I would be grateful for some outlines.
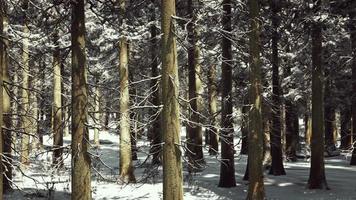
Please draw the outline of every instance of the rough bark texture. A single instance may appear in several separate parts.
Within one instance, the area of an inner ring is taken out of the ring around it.
[[[356,69],[356,8],[353,7],[350,12],[349,14],[350,20],[350,24],[351,46],[353,58],[352,61],[352,111],[352,127],[353,149],[352,156],[350,164],[352,165],[356,165],[356,119]]]
[[[130,124],[129,101],[129,78],[128,63],[129,55],[128,42],[124,34],[120,39],[119,45],[120,53],[119,74],[120,72],[120,175],[121,179],[125,182],[135,182],[134,170],[132,162],[131,134],[130,129]],[[125,23],[126,17],[126,9],[125,0],[119,0],[120,12],[122,18],[121,23],[123,29],[126,25]]]
[[[53,164],[59,168],[63,166],[63,160],[62,156],[63,152],[63,142],[62,109],[62,87],[61,78],[62,74],[61,73],[60,56],[60,52],[58,40],[59,39],[57,33],[55,33],[54,38],[55,49],[53,53],[53,105],[52,110],[53,126],[52,124],[53,132],[53,149],[54,147],[53,156]]]
[[[242,114],[241,131],[242,135],[241,150],[240,154],[247,155],[248,153],[248,114],[249,108],[248,101],[249,101],[248,97],[245,97],[244,99],[244,103],[242,106]]]
[[[4,174],[5,166],[3,160],[5,160],[3,154],[4,142],[5,144],[4,139],[2,127],[3,125],[3,109],[5,101],[4,102],[3,95],[3,70],[7,68],[6,65],[7,65],[6,60],[7,55],[6,54],[6,45],[7,43],[3,37],[1,37],[0,40],[0,92],[0,129],[1,127],[0,134],[0,153],[1,157],[0,164],[0,174],[1,172],[0,179],[0,199],[3,199],[4,187],[5,186],[3,181],[4,177],[2,174]],[[4,30],[4,24],[6,23],[5,16],[5,2],[2,0],[0,0],[0,36],[4,36],[5,31]]]
[[[72,46],[72,121],[72,142],[71,146],[72,150],[72,189],[71,200],[91,200],[91,174],[90,170],[91,160],[88,152],[88,143],[89,139],[87,123],[88,107],[87,71],[87,64],[85,50],[85,23],[84,0],[76,0],[76,2],[72,2],[72,22],[71,26]]]
[[[1,3],[0,10],[0,35],[4,36],[2,40],[0,40],[0,53],[1,59],[0,63],[2,71],[3,81],[3,99],[3,126],[6,129],[2,129],[3,139],[3,155],[4,155],[2,159],[5,161],[4,166],[3,189],[4,193],[8,193],[11,189],[12,171],[12,151],[11,147],[12,143],[12,131],[10,130],[12,127],[11,110],[10,95],[10,89],[8,84],[10,80],[9,71],[9,67],[8,52],[9,42],[7,38],[7,29],[8,23],[7,12],[7,8],[4,0],[0,0],[0,5]]]
[[[311,148],[311,165],[309,178],[308,183],[308,189],[320,189],[327,188],[327,184],[325,175],[324,156],[324,111],[323,113],[324,99],[323,93],[324,81],[323,83],[324,76],[322,60],[322,30],[320,22],[313,22],[311,29],[312,47],[312,125]],[[315,0],[316,7],[321,5]]]
[[[217,96],[216,67],[217,66],[213,65],[209,68],[208,75],[208,87],[209,105],[210,127],[208,128],[209,148],[209,154],[212,155],[217,155],[219,150],[219,144],[218,146],[219,137],[218,139],[217,119]]]
[[[258,0],[250,0],[248,1],[251,24],[251,28],[249,41],[250,49],[250,74],[249,72],[250,80],[250,102],[251,108],[249,114],[249,140],[248,157],[250,158],[248,162],[249,178],[249,185],[247,199],[251,200],[255,200],[264,199],[265,197],[263,178],[262,162],[263,156],[263,142],[262,107],[262,99],[261,94],[262,90],[261,75],[260,46],[260,31],[261,27],[260,23],[259,14],[260,10]]]
[[[157,107],[161,105],[160,98],[160,90],[158,78],[159,74],[158,63],[158,58],[159,54],[157,51],[157,28],[155,24],[151,24],[151,69],[152,77],[156,77],[151,81],[151,87],[154,91],[152,95],[152,103],[155,108],[151,111],[154,118],[152,123],[150,136],[151,138],[151,147],[150,151],[152,154],[152,164],[160,164],[161,162],[160,156],[162,151],[161,144],[162,140],[161,129],[160,109]],[[151,21],[156,21],[156,11],[155,9],[157,5],[156,0],[151,0]]]
[[[231,50],[232,47],[230,38],[231,36],[231,0],[223,0],[223,10],[222,23],[224,31],[222,42],[222,108],[222,113],[221,118],[222,122],[220,134],[221,140],[221,157],[220,174],[219,187],[236,187],[234,155],[233,133],[234,133],[232,116],[233,112],[232,101],[232,54]]]
[[[181,159],[182,153],[180,147],[181,144],[180,139],[180,131],[179,108],[178,98],[179,92],[179,82],[177,60],[176,37],[174,31],[175,30],[174,23],[172,16],[175,16],[175,0],[162,0],[161,3],[162,8],[161,11],[161,29],[163,34],[162,37],[162,98],[163,106],[162,119],[163,145],[163,200],[183,200],[182,171],[182,164]]]
[[[272,164],[270,169],[269,174],[272,174],[276,176],[281,175],[286,175],[284,168],[283,163],[282,151],[281,138],[281,101],[280,92],[279,69],[279,65],[278,44],[279,36],[278,34],[279,20],[279,15],[278,13],[280,9],[279,7],[280,2],[276,1],[271,1],[272,15],[272,24],[273,28],[272,43],[272,89],[273,87],[272,94],[272,102],[273,100],[272,109],[272,127],[270,141],[271,146]]]
[[[21,115],[22,113],[21,122],[21,128],[23,132],[21,138],[21,163],[28,166],[29,162],[30,146],[29,146],[31,130],[30,107],[30,101],[29,78],[30,69],[29,62],[29,29],[27,23],[27,17],[25,13],[23,15],[23,32],[24,36],[22,42],[22,80],[22,88],[21,92],[22,96]],[[26,11],[28,7],[28,0],[22,0],[22,8]]]
[[[201,76],[200,53],[200,49],[198,45],[199,37],[199,31],[196,23],[197,13],[199,12],[198,7],[199,2],[196,0],[188,0],[188,10],[189,18],[191,19],[187,26],[189,46],[188,49],[188,68],[189,74],[188,78],[189,82],[189,121],[187,129],[187,142],[189,166],[189,170],[192,171],[196,168],[200,167],[199,163],[203,162],[202,139],[202,131],[200,115],[202,110],[202,101],[201,97],[202,93],[202,85],[200,77]]]

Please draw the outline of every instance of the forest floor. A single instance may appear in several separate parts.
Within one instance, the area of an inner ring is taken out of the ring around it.
[[[119,152],[118,148],[119,136],[105,132],[100,132],[100,138],[101,144],[100,148],[90,151],[94,156],[92,163],[95,170],[92,171],[92,193],[93,199],[100,200],[106,200],[117,199],[128,200],[141,199],[154,200],[162,198],[162,167],[152,167],[147,159],[147,155],[149,144],[148,142],[139,142],[138,147],[139,148],[138,159],[135,163],[136,184],[123,184],[118,181]],[[300,160],[297,162],[289,162],[285,163],[287,176],[279,176],[267,175],[268,171],[265,172],[265,178],[266,194],[268,199],[279,199],[283,200],[300,199],[346,199],[356,199],[356,167],[349,166],[349,154],[343,154],[336,157],[326,158],[326,176],[330,190],[308,190],[306,187],[309,174],[309,160]],[[51,165],[52,153],[44,150],[43,152],[38,152],[32,158],[32,162],[30,166],[22,169],[18,168],[14,171],[14,191],[4,197],[9,200],[32,199],[44,199],[59,200],[70,199],[71,184],[70,183],[70,155],[67,149],[65,156],[65,165],[64,169],[58,171]],[[203,200],[207,199],[212,200],[245,199],[247,192],[248,182],[242,180],[245,170],[247,157],[236,154],[235,161],[236,176],[237,186],[233,188],[221,188],[217,187],[219,179],[220,164],[218,160],[215,156],[209,156],[205,148],[204,152],[206,164],[205,169],[190,176],[184,169],[184,199],[195,200]],[[45,137],[44,141],[48,146],[51,144],[52,138]],[[70,145],[70,136],[65,137],[65,145]]]

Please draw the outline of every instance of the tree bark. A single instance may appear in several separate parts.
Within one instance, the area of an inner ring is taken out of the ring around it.
[[[151,32],[151,69],[152,77],[154,77],[151,82],[151,88],[153,89],[152,98],[152,103],[155,108],[151,110],[151,113],[154,118],[152,123],[150,136],[151,138],[151,147],[150,151],[152,154],[152,164],[160,164],[161,162],[160,156],[162,148],[161,147],[162,138],[161,131],[161,117],[160,110],[159,106],[161,105],[160,98],[160,90],[158,78],[159,74],[158,63],[158,58],[159,54],[157,51],[157,42],[158,44],[157,35],[157,28],[155,23],[153,23],[150,30]],[[156,0],[151,0],[151,21],[154,22],[156,21],[156,8],[157,4]]]
[[[341,126],[340,130],[341,140],[340,149],[346,150],[351,148],[352,141],[351,128],[351,111],[349,107],[350,106],[345,106],[341,109],[340,116]]]
[[[63,128],[62,123],[63,125],[62,118],[62,85],[61,81],[62,75],[60,61],[61,63],[59,44],[58,39],[59,41],[58,33],[55,33],[54,38],[53,36],[55,47],[53,54],[53,106],[52,110],[53,126],[52,124],[53,132],[53,149],[54,147],[53,156],[53,165],[59,168],[63,167],[63,160],[62,156],[63,152]]]
[[[190,21],[187,26],[188,32],[188,39],[189,43],[188,52],[189,90],[189,121],[187,129],[187,142],[189,166],[189,171],[193,171],[201,166],[198,164],[203,162],[202,139],[202,131],[200,115],[202,110],[201,100],[202,90],[201,81],[200,77],[201,73],[200,58],[200,50],[198,45],[199,35],[199,31],[196,24],[197,12],[199,12],[198,6],[199,2],[195,0],[188,0],[188,10]]]
[[[29,75],[30,71],[29,62],[29,31],[26,13],[28,6],[28,0],[22,0],[22,7],[24,11],[23,16],[23,34],[24,34],[22,42],[22,69],[23,67],[22,74],[22,106],[21,128],[23,132],[21,139],[21,163],[25,165],[29,165],[29,160],[30,148],[29,144],[30,140],[31,129],[30,108],[30,104]]]
[[[263,162],[263,135],[262,112],[262,99],[261,95],[262,91],[260,51],[260,44],[261,46],[260,37],[261,26],[259,16],[260,16],[259,11],[260,12],[259,4],[257,0],[249,0],[248,2],[250,19],[251,21],[251,30],[249,35],[250,55],[250,67],[249,71],[250,81],[250,104],[251,106],[249,114],[249,140],[248,157],[250,158],[248,162],[249,178],[249,185],[247,199],[255,200],[256,199],[265,199],[265,193],[263,179],[262,160]]]
[[[350,164],[352,165],[356,165],[356,114],[356,65],[356,8],[352,8],[349,14],[350,22],[350,32],[351,46],[352,56],[353,54],[352,65],[352,104],[352,130],[353,148],[351,160]]]
[[[182,153],[180,147],[181,144],[180,139],[180,135],[179,104],[178,100],[179,90],[179,82],[177,60],[177,55],[176,40],[174,22],[172,16],[175,16],[175,0],[165,0],[161,2],[162,9],[161,10],[161,29],[163,34],[162,37],[162,97],[163,107],[162,118],[163,148],[163,200],[183,200],[182,167],[181,159]]]
[[[280,2],[276,1],[271,1],[272,15],[272,24],[273,28],[272,43],[272,93],[272,119],[271,142],[270,144],[271,146],[272,164],[270,169],[269,174],[272,174],[276,176],[281,175],[286,175],[284,168],[283,163],[282,151],[281,136],[281,102],[280,91],[279,70],[279,66],[278,43],[279,37],[278,32],[279,22],[280,18],[278,13],[280,9]]]
[[[323,113],[324,99],[324,81],[323,83],[324,76],[324,72],[322,61],[322,28],[320,22],[313,22],[311,27],[312,49],[312,125],[311,148],[311,165],[309,178],[308,183],[308,189],[319,189],[328,188],[325,175],[324,156],[324,111]],[[321,2],[316,2],[319,0],[313,0],[317,10],[320,9]]]
[[[5,107],[5,103],[7,103],[3,97],[4,97],[3,92],[3,73],[4,69],[7,69],[7,56],[7,52],[6,48],[8,43],[4,37],[1,37],[0,40],[0,93],[0,126],[1,130],[0,139],[0,153],[1,157],[0,164],[0,199],[3,199],[4,187],[5,189],[6,185],[4,185],[4,176],[1,174],[5,174],[6,166],[8,165],[5,165],[4,160],[8,160],[4,157],[3,153],[5,145],[4,146],[6,137],[3,136],[4,133],[7,133],[2,129],[3,123],[4,125],[3,118],[3,111]],[[5,4],[4,0],[0,0],[0,36],[4,36],[5,31],[4,28],[6,26],[5,23],[7,23],[5,15],[6,15],[5,8]]]
[[[88,108],[87,67],[87,63],[85,49],[85,21],[84,0],[77,0],[72,2],[72,22],[71,26],[72,46],[72,106],[72,142],[71,146],[72,152],[72,189],[71,200],[87,200],[91,199],[91,174],[90,170],[91,160],[88,151],[88,146],[89,136],[87,124]]]
[[[0,0],[1,7],[0,12],[0,35],[4,36],[2,40],[0,40],[0,52],[1,60],[0,62],[2,71],[3,81],[2,93],[3,93],[3,125],[6,129],[2,129],[3,139],[3,156],[2,160],[4,160],[3,167],[3,192],[7,193],[11,190],[12,180],[12,151],[11,146],[13,142],[12,139],[12,131],[10,130],[12,127],[11,111],[10,90],[8,83],[10,82],[9,69],[9,65],[8,50],[9,44],[7,32],[8,21],[7,12],[7,6],[4,0]],[[0,189],[0,195],[2,194]]]
[[[134,170],[132,162],[131,134],[130,129],[130,124],[129,101],[130,101],[129,94],[129,80],[128,61],[129,57],[128,41],[126,36],[122,35],[119,42],[120,56],[119,73],[120,71],[120,175],[121,179],[125,182],[136,182],[134,174]],[[120,12],[122,17],[121,24],[124,29],[126,25],[126,7],[125,0],[119,0]]]
[[[222,23],[224,32],[222,40],[222,106],[222,114],[221,118],[222,122],[220,134],[221,140],[221,157],[222,161],[220,167],[220,174],[219,187],[223,187],[227,188],[236,186],[235,172],[234,153],[234,148],[233,135],[234,131],[233,126],[233,120],[232,116],[233,112],[232,99],[232,55],[231,32],[232,31],[231,24],[231,0],[223,0],[223,10]]]
[[[209,111],[210,127],[208,128],[209,146],[209,154],[212,155],[217,155],[219,150],[219,144],[218,146],[219,139],[219,135],[217,127],[217,98],[217,92],[216,71],[216,67],[217,66],[213,65],[209,68],[208,75],[208,81]]]

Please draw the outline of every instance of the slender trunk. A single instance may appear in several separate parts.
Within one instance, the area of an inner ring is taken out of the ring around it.
[[[195,0],[188,0],[188,12],[191,19],[187,26],[188,32],[188,39],[189,43],[188,52],[189,90],[189,113],[189,121],[187,129],[187,142],[189,166],[189,171],[193,170],[200,167],[199,163],[203,161],[202,140],[202,131],[200,115],[201,113],[201,96],[202,90],[200,77],[201,73],[200,58],[200,50],[198,44],[199,36],[199,32],[196,26],[196,15],[198,12],[198,2]]]
[[[120,175],[121,179],[125,182],[135,182],[134,170],[132,162],[131,134],[130,129],[130,120],[129,105],[130,101],[129,94],[129,70],[128,66],[129,52],[128,39],[123,35],[120,39],[119,45],[120,53],[119,74],[120,72]],[[120,12],[122,18],[121,23],[122,28],[126,28],[126,7],[125,0],[119,0]]]
[[[10,93],[10,89],[8,83],[10,82],[8,52],[9,42],[7,38],[7,32],[8,20],[6,12],[7,12],[6,7],[5,1],[0,0],[1,7],[3,8],[0,12],[0,35],[3,35],[4,37],[0,42],[0,53],[1,59],[0,63],[2,71],[3,81],[3,122],[2,122],[5,129],[2,129],[3,137],[3,155],[4,155],[2,159],[4,163],[3,168],[3,189],[4,193],[8,193],[11,189],[12,181],[12,153],[11,146],[13,142],[12,139],[12,131],[9,130],[12,128],[11,110]],[[0,196],[2,194],[0,190]]]
[[[217,92],[216,71],[216,67],[217,66],[213,65],[209,68],[208,75],[208,83],[209,107],[210,127],[208,128],[209,146],[209,154],[212,155],[217,155],[219,150],[218,140],[219,141],[218,135],[218,131],[217,126],[218,126],[217,121]]]
[[[329,69],[326,69],[325,72],[326,79],[325,83],[325,87],[324,102],[325,100],[324,109],[324,116],[325,136],[325,142],[326,152],[330,154],[331,153],[336,149],[336,146],[334,142],[334,138],[335,122],[336,118],[335,114],[335,109],[333,103],[333,97],[331,89],[332,86],[331,75],[329,72]]]
[[[88,151],[88,146],[89,136],[87,124],[88,108],[87,68],[87,63],[85,49],[85,21],[84,0],[76,0],[76,2],[72,2],[72,22],[71,26],[72,46],[72,106],[71,110],[72,114],[72,143],[71,147],[72,151],[72,189],[71,200],[87,200],[91,199],[91,174],[90,170],[91,160]]]
[[[163,148],[163,200],[183,200],[183,191],[182,164],[181,159],[182,153],[180,147],[181,144],[180,139],[180,135],[179,104],[178,100],[179,90],[179,81],[177,61],[177,54],[175,30],[172,16],[175,16],[175,0],[166,0],[161,2],[162,9],[161,17],[162,43],[162,97],[163,107],[162,118]]]
[[[245,97],[244,100],[244,102],[242,106],[242,116],[241,129],[242,137],[241,150],[241,154],[246,155],[248,154],[248,111],[249,107],[248,103],[249,99]]]
[[[160,98],[160,91],[158,78],[159,74],[158,63],[158,58],[159,54],[157,51],[157,42],[158,44],[157,35],[157,29],[155,23],[151,25],[151,69],[152,77],[154,77],[151,82],[151,88],[153,89],[152,98],[152,103],[155,108],[151,110],[152,116],[154,117],[153,119],[150,136],[151,138],[151,147],[150,151],[152,154],[152,164],[161,164],[160,153],[162,149],[161,146],[162,137],[161,134],[161,121],[160,116],[161,116],[159,108],[157,108],[161,105]],[[151,0],[151,21],[154,22],[156,21],[156,11],[155,9],[157,5],[155,0]]]
[[[279,37],[278,32],[279,22],[280,18],[278,13],[279,11],[280,2],[273,1],[272,6],[271,4],[272,10],[272,24],[273,28],[272,43],[272,86],[273,90],[272,99],[273,102],[272,107],[272,119],[271,142],[271,146],[272,164],[270,169],[269,174],[272,174],[276,176],[281,175],[286,175],[283,164],[282,150],[281,139],[281,100],[279,74],[279,66],[278,43]]]
[[[60,61],[60,56],[59,41],[58,43],[59,38],[56,32],[54,36],[54,40],[55,48],[53,54],[53,104],[52,113],[53,123],[52,127],[53,129],[53,146],[54,150],[53,155],[53,165],[60,168],[63,166],[63,160],[62,156],[63,152],[63,128],[62,123],[63,125],[62,118],[62,86],[61,81],[62,75]]]
[[[328,188],[325,175],[324,156],[324,117],[323,108],[324,104],[323,100],[324,88],[324,81],[323,83],[324,76],[322,60],[322,28],[320,22],[313,22],[311,29],[312,45],[312,125],[311,148],[311,163],[310,174],[308,182],[308,189],[319,189]],[[315,6],[320,9],[320,1],[318,4],[318,0],[314,0]]]
[[[30,101],[29,78],[30,69],[29,62],[29,30],[27,22],[27,17],[24,12],[23,19],[23,34],[24,34],[22,42],[22,68],[23,66],[22,75],[22,106],[21,128],[23,132],[21,140],[21,163],[28,166],[29,162],[30,146],[29,146],[31,130],[30,107]],[[23,0],[23,8],[26,13],[28,5],[28,0]]]
[[[260,23],[259,14],[260,10],[258,0],[248,0],[251,24],[251,28],[249,41],[250,45],[250,83],[250,102],[251,108],[249,114],[249,140],[248,157],[250,158],[248,163],[249,173],[249,185],[247,198],[252,200],[257,199],[265,199],[265,193],[263,179],[263,172],[262,168],[263,156],[263,135],[262,112],[262,101],[261,95],[262,91],[261,84],[261,76],[260,45],[261,45],[260,38],[261,25]]]
[[[340,130],[341,140],[340,149],[346,150],[351,148],[351,143],[352,139],[351,134],[351,111],[349,107],[348,106],[344,106],[341,110],[340,116],[341,120],[341,126]]]
[[[233,132],[234,134],[233,124],[233,120],[232,116],[233,112],[232,99],[232,55],[231,32],[232,31],[231,24],[231,0],[223,0],[223,13],[222,22],[224,33],[222,40],[222,106],[222,114],[221,118],[222,122],[220,134],[221,138],[221,157],[222,161],[220,167],[220,174],[219,187],[236,187],[235,171],[234,152]]]
[[[3,120],[3,112],[5,109],[5,107],[9,107],[9,102],[6,102],[6,99],[2,99],[6,96],[3,95],[3,78],[4,72],[3,74],[4,69],[7,69],[7,52],[6,48],[8,43],[5,38],[1,37],[0,40],[0,94],[0,126],[1,130],[0,139],[0,153],[1,157],[0,166],[0,173],[2,174],[6,174],[6,167],[7,165],[3,162],[7,159],[3,153],[5,145],[4,145],[6,141],[6,135],[4,138],[3,134],[6,133],[1,127],[2,127],[4,123]],[[5,2],[2,0],[0,0],[0,35],[4,36],[5,30],[4,26],[6,26],[7,20],[5,20]],[[0,174],[0,199],[3,199],[3,196],[4,190],[6,186],[4,180],[4,176]]]
[[[287,160],[293,161],[293,162],[297,161],[296,153],[297,149],[298,137],[299,135],[298,124],[295,123],[296,120],[298,120],[298,111],[295,105],[288,99],[285,103],[286,121],[286,154]]]
[[[356,8],[352,8],[349,14],[350,20],[350,33],[352,53],[353,57],[352,62],[352,107],[352,129],[353,149],[352,156],[350,164],[352,165],[356,165],[356,114],[356,65]]]

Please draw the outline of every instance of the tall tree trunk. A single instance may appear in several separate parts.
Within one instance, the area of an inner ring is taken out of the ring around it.
[[[298,123],[296,124],[295,122],[297,119],[297,123],[298,121],[298,111],[296,107],[297,106],[293,104],[289,98],[285,101],[286,129],[286,154],[287,160],[294,162],[298,160],[296,155],[298,140],[299,134],[299,130]]]
[[[165,0],[161,2],[162,9],[161,10],[161,29],[163,34],[162,37],[162,93],[163,110],[162,115],[163,150],[163,200],[183,200],[182,167],[181,159],[182,153],[180,147],[181,144],[180,139],[180,135],[179,104],[178,100],[179,90],[179,81],[177,61],[177,54],[175,30],[172,16],[175,16],[175,0]]]
[[[0,39],[0,93],[0,129],[1,127],[0,136],[0,153],[1,157],[0,164],[0,199],[3,199],[3,195],[6,185],[4,185],[4,178],[3,174],[5,174],[6,166],[7,166],[4,162],[5,159],[3,154],[4,150],[4,147],[6,136],[4,138],[3,134],[6,133],[2,128],[4,123],[3,120],[3,111],[5,107],[9,107],[9,105],[4,105],[10,102],[6,102],[6,99],[3,99],[4,95],[3,94],[3,77],[4,73],[3,72],[7,67],[7,50],[6,50],[8,43],[7,38],[3,37],[5,32],[4,27],[6,26],[5,23],[7,23],[6,17],[5,4],[4,0],[0,0],[0,35],[2,36]]]
[[[313,22],[311,27],[312,49],[312,125],[311,148],[311,165],[309,178],[308,183],[308,189],[319,189],[328,188],[325,175],[324,156],[324,112],[323,114],[324,98],[323,93],[324,81],[323,83],[324,76],[322,60],[322,28],[320,22]],[[314,6],[320,9],[321,2],[317,0],[314,0]]]
[[[3,189],[4,193],[8,193],[11,189],[12,181],[12,151],[11,146],[13,142],[12,139],[12,134],[11,127],[12,129],[11,109],[10,94],[9,81],[10,83],[9,69],[8,50],[9,44],[7,32],[8,21],[7,14],[7,6],[4,0],[0,0],[1,7],[0,12],[0,35],[4,36],[2,40],[0,40],[0,52],[1,60],[0,62],[2,71],[3,81],[3,125],[4,129],[2,129],[3,139],[3,156],[2,160],[4,160],[3,167]],[[2,194],[0,189],[0,195]]]
[[[340,130],[341,140],[340,149],[346,150],[351,148],[351,143],[352,139],[351,134],[351,111],[349,107],[350,106],[345,106],[341,109],[340,116],[341,126]]]
[[[72,22],[71,26],[72,46],[72,106],[71,110],[72,114],[72,142],[71,146],[72,152],[72,189],[71,200],[87,200],[91,199],[91,175],[90,168],[91,160],[88,151],[88,146],[89,136],[87,124],[88,108],[87,70],[87,63],[85,49],[85,21],[84,0],[77,0],[72,3]]]
[[[271,1],[272,15],[272,24],[273,28],[272,43],[272,86],[273,90],[272,99],[273,102],[272,107],[272,119],[271,142],[271,146],[272,164],[270,169],[269,174],[272,174],[276,176],[281,175],[286,175],[283,164],[282,150],[281,139],[281,103],[280,92],[279,69],[279,65],[278,46],[279,34],[278,36],[279,19],[280,1]]]
[[[128,63],[129,55],[128,42],[126,36],[121,36],[119,44],[120,54],[120,62],[119,66],[120,78],[120,175],[121,179],[125,182],[135,182],[134,170],[132,162],[131,134],[130,129],[130,120],[129,105],[130,101],[129,96],[129,78]],[[126,7],[125,0],[119,0],[120,12],[122,17],[121,24],[122,28],[126,26]]]
[[[219,144],[218,146],[219,137],[218,139],[217,118],[217,94],[216,67],[217,66],[213,65],[209,68],[208,75],[208,80],[209,110],[210,127],[208,128],[209,146],[209,154],[212,155],[217,155],[219,150]]]
[[[233,126],[233,120],[232,116],[233,112],[232,99],[232,55],[231,50],[232,47],[230,38],[232,37],[231,34],[232,29],[231,26],[231,0],[223,0],[223,11],[222,22],[224,33],[222,40],[222,106],[222,114],[221,118],[222,122],[220,134],[221,138],[221,155],[220,174],[219,187],[236,187],[234,153],[234,148],[233,135],[234,131]]]
[[[157,35],[157,28],[155,24],[156,23],[152,23],[151,28],[151,72],[153,78],[151,82],[151,88],[153,89],[152,98],[152,104],[156,107],[151,110],[151,113],[154,117],[152,124],[150,136],[151,138],[151,147],[150,151],[152,154],[152,164],[160,164],[161,162],[160,157],[162,136],[161,135],[161,122],[160,115],[161,117],[159,105],[161,104],[160,99],[160,90],[158,78],[159,74],[158,63],[158,58],[159,54],[157,51],[157,42],[158,44]],[[156,22],[156,8],[157,4],[156,0],[151,0],[151,22]]]
[[[241,150],[241,154],[246,155],[248,154],[248,115],[249,107],[248,103],[249,101],[248,97],[244,97],[242,108],[242,116],[241,129],[242,137]]]
[[[263,178],[262,162],[263,158],[263,136],[262,113],[262,99],[261,95],[262,91],[261,84],[261,73],[260,48],[261,44],[260,39],[260,30],[261,26],[259,16],[260,18],[260,11],[259,4],[257,0],[250,0],[248,1],[251,24],[251,28],[249,41],[250,49],[250,74],[249,72],[250,80],[250,105],[252,106],[249,113],[249,140],[248,157],[250,158],[248,163],[249,173],[249,185],[247,199],[253,200],[256,199],[264,199],[265,197]]]
[[[335,150],[336,146],[334,142],[334,138],[335,122],[336,118],[335,107],[333,104],[333,95],[331,90],[332,84],[331,75],[329,72],[330,69],[326,69],[325,72],[326,81],[325,82],[325,87],[324,102],[325,100],[324,109],[324,116],[325,136],[325,149],[328,154],[332,153],[331,151]]]
[[[196,0],[188,0],[188,12],[191,19],[187,26],[188,32],[188,38],[189,44],[188,51],[189,91],[189,121],[187,129],[187,142],[189,166],[189,171],[191,171],[195,168],[199,168],[199,163],[203,162],[202,139],[202,132],[201,121],[200,116],[202,108],[201,101],[201,95],[202,91],[200,75],[201,75],[200,56],[200,50],[198,45],[199,35],[199,31],[196,25],[197,16],[195,15],[199,12],[198,6],[199,2]]]
[[[350,20],[350,33],[352,53],[353,57],[352,62],[352,109],[352,127],[353,149],[352,156],[350,164],[352,165],[356,165],[356,114],[356,65],[356,9],[354,5],[349,14]]]
[[[23,14],[23,34],[24,34],[22,42],[22,80],[22,108],[21,127],[23,131],[21,141],[21,163],[28,166],[29,162],[30,146],[29,146],[31,130],[30,107],[30,99],[29,76],[30,71],[29,60],[29,31],[26,13]],[[23,0],[22,9],[26,12],[28,7],[28,0]]]
[[[62,76],[61,67],[60,63],[61,63],[59,44],[59,40],[58,33],[55,33],[53,38],[55,47],[53,54],[53,106],[52,110],[53,126],[52,124],[53,132],[53,146],[54,150],[53,155],[53,164],[60,168],[63,166],[63,160],[62,156],[63,152],[63,132],[62,109],[62,85],[61,80]]]

